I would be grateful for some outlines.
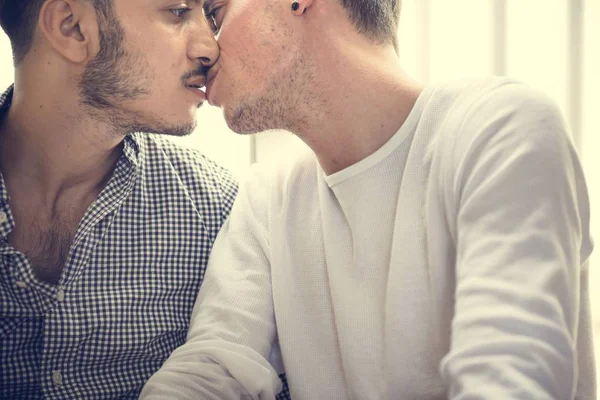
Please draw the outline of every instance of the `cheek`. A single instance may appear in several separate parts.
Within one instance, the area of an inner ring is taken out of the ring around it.
[[[256,10],[249,8],[242,13],[241,10],[230,11],[227,16],[226,23],[222,28],[219,37],[218,42],[221,49],[221,55],[224,59],[237,60],[241,68],[253,68],[265,64],[269,61],[273,62],[273,52],[275,43],[278,41],[276,29],[269,24],[267,16],[260,14],[256,14]]]
[[[277,61],[274,57],[274,53],[270,45],[265,43],[256,36],[246,36],[240,35],[236,38],[228,42],[223,42],[221,49],[221,55],[224,69],[235,71],[239,78],[243,79],[251,77],[252,78],[268,76],[273,69],[277,67]]]
[[[153,28],[151,26],[137,32],[135,47],[137,53],[143,61],[144,69],[148,69],[152,72],[152,76],[158,79],[166,73],[164,72],[170,72],[171,75],[179,70],[179,76],[186,72],[187,54],[187,49],[182,39],[170,32],[163,29]],[[139,36],[145,33],[145,36]]]
[[[181,62],[186,58],[180,56],[178,57],[176,52],[168,48],[155,48],[148,50],[145,54],[145,66],[143,69],[148,72],[143,75],[148,79],[154,81],[154,85],[163,87],[171,83],[176,79],[179,79],[184,73],[188,72],[185,68],[185,62]]]

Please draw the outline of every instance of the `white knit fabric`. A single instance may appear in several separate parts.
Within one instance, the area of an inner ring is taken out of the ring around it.
[[[312,152],[268,172],[257,170],[241,189],[229,219],[215,243],[186,344],[174,352],[160,371],[148,382],[141,396],[145,399],[272,399],[279,389],[274,357],[280,353],[294,400],[333,399],[595,399],[595,377],[585,261],[593,249],[589,234],[589,205],[582,170],[555,104],[525,86],[501,78],[434,86],[424,91],[403,126],[389,142],[364,160],[334,175],[325,176]]]

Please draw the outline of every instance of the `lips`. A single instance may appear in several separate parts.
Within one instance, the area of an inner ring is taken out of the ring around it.
[[[199,77],[197,78],[188,80],[185,85],[189,88],[198,90],[202,91],[202,89],[206,86],[206,82],[204,77]]]

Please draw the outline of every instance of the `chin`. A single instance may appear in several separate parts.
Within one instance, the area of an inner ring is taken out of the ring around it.
[[[160,133],[166,135],[183,137],[181,136],[187,136],[193,133],[196,128],[197,124],[194,118],[192,121],[181,122],[177,124],[172,124],[169,126],[164,128]]]
[[[254,134],[266,131],[272,129],[272,128],[267,127],[263,124],[256,124],[255,121],[249,121],[248,119],[242,118],[238,115],[229,116],[225,113],[225,119],[229,129],[238,134],[243,135]]]
[[[244,117],[244,108],[232,108],[227,106],[223,106],[223,112],[224,118],[229,129],[238,134],[249,134],[256,133],[247,123]]]
[[[283,117],[284,113],[282,108],[277,106],[278,103],[267,97],[261,97],[248,101],[233,105],[231,104],[223,108],[224,117],[230,129],[239,134],[253,134],[271,130],[284,129],[287,125]]]

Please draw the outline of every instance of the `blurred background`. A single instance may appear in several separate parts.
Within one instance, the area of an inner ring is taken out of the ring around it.
[[[600,0],[404,0],[400,29],[400,56],[407,72],[425,84],[455,79],[491,75],[504,75],[516,78],[548,94],[559,104],[568,123],[585,170],[592,203],[592,232],[600,244],[600,156],[600,85]],[[303,144],[289,133],[272,132],[250,137],[237,136],[227,128],[220,110],[204,105],[198,113],[198,129],[187,138],[172,139],[199,150],[239,175],[252,163],[269,161],[276,157],[297,151]],[[600,365],[600,245],[598,245],[590,261],[592,304],[596,337],[596,357]],[[12,83],[14,71],[8,39],[0,29],[0,92]]]

